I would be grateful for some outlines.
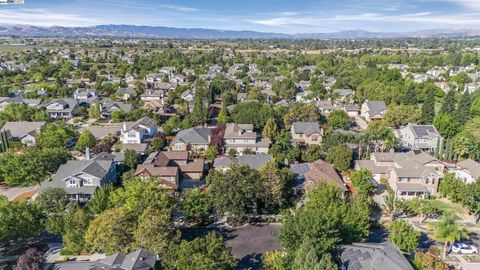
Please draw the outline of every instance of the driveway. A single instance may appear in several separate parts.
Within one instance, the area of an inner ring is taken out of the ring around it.
[[[34,194],[35,194],[38,187],[39,186],[32,186],[28,187],[18,187],[0,188],[0,195],[7,197],[9,201],[20,200],[18,199],[25,198],[29,198]]]

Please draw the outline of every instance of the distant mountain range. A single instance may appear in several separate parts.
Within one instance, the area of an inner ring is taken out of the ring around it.
[[[108,37],[143,38],[165,38],[188,39],[369,39],[392,38],[447,38],[480,37],[480,30],[455,30],[445,29],[423,30],[411,32],[372,32],[361,30],[356,30],[327,33],[307,33],[289,34],[249,31],[237,31],[195,28],[180,28],[149,26],[123,25],[100,25],[88,27],[62,27],[58,26],[48,27],[42,27],[26,25],[4,25],[0,27],[0,36],[35,37]]]

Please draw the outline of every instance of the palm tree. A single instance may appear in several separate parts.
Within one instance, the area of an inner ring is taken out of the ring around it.
[[[436,230],[434,234],[435,239],[444,243],[444,247],[442,255],[442,259],[445,259],[449,245],[454,242],[468,237],[465,226],[458,223],[459,218],[455,215],[447,211],[442,217],[439,222],[436,226]]]

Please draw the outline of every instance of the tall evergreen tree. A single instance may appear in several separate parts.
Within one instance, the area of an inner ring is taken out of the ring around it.
[[[445,114],[449,114],[452,115],[455,113],[456,105],[455,95],[455,91],[451,90],[445,96],[442,103],[441,112]]]
[[[422,108],[421,123],[424,124],[430,124],[432,123],[435,116],[435,104],[434,89],[431,89],[427,91],[427,96],[423,105]]]
[[[472,102],[471,97],[468,91],[465,91],[459,102],[458,107],[455,113],[455,117],[459,123],[464,124],[470,119],[471,113],[470,109],[471,105]]]
[[[417,103],[417,94],[415,89],[411,87],[406,90],[403,100],[403,104],[408,105],[416,105]]]

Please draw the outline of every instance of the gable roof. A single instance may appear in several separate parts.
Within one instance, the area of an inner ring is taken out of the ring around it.
[[[415,138],[419,138],[424,139],[422,138],[428,139],[434,137],[439,137],[440,135],[435,126],[433,125],[421,125],[413,124],[409,123],[407,126],[412,132]]]
[[[310,184],[314,184],[322,181],[326,181],[334,184],[340,188],[345,192],[348,190],[343,180],[330,163],[322,160],[318,160],[311,163],[307,163],[291,164],[290,169],[294,174],[296,179],[296,183],[294,184],[297,188],[305,186]]]
[[[295,133],[300,134],[306,134],[304,135],[309,136],[312,134],[317,133],[321,133],[321,130],[319,126],[318,122],[294,122],[292,128],[293,128]]]
[[[343,269],[348,270],[369,270],[373,269],[380,270],[412,270],[414,269],[396,246],[390,243],[354,243],[350,245],[345,245],[341,247],[341,253],[340,257],[342,262]]]
[[[267,154],[257,153],[259,154],[245,154],[241,156],[237,157],[223,156],[225,157],[217,157],[214,162],[214,167],[219,168],[225,168],[229,167],[234,164],[244,165],[248,165],[253,169],[257,170],[264,166],[268,161],[272,160],[272,156]]]
[[[374,116],[380,117],[378,116],[383,116],[384,112],[386,111],[387,107],[384,101],[365,101],[365,104],[368,110],[368,113],[370,117],[376,117]]]
[[[476,179],[480,178],[480,163],[477,162],[471,159],[467,159],[457,163],[457,166],[462,168],[468,170],[471,175],[474,179]]]
[[[10,136],[13,138],[20,138],[30,133],[40,129],[45,125],[45,122],[6,122],[4,126],[0,129],[0,131],[8,131]]]
[[[191,128],[179,131],[172,142],[172,144],[174,144],[178,142],[182,142],[186,144],[208,145],[210,143],[211,129],[203,127],[194,127],[192,128]]]

